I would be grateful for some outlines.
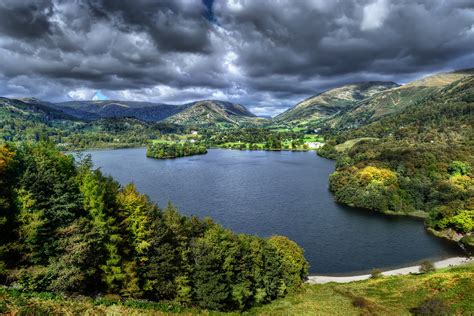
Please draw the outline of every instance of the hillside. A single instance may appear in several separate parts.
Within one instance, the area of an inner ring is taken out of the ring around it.
[[[132,118],[103,118],[91,121],[82,121],[51,107],[50,103],[29,99],[22,101],[14,99],[0,98],[0,140],[9,141],[37,141],[44,138],[48,138],[63,149],[68,149],[139,146],[144,145],[151,139],[155,139],[163,133],[182,131],[182,128],[173,124],[160,122],[147,122]]]
[[[338,159],[336,172],[330,177],[330,189],[334,192],[337,201],[348,205],[391,214],[425,216],[428,229],[434,234],[469,245],[474,246],[474,179],[473,175],[474,157],[473,147],[474,131],[474,76],[461,75],[459,79],[447,85],[443,83],[429,86],[425,84],[410,86],[422,86],[423,94],[433,87],[430,93],[412,103],[407,103],[400,109],[379,117],[357,122],[361,126],[348,129],[343,124],[332,128],[326,127],[325,132],[328,140],[326,144],[318,153],[323,156]],[[434,82],[428,77],[428,82]]]
[[[65,118],[87,121],[93,121],[106,118],[134,118],[148,122],[158,122],[163,121],[170,123],[188,126],[208,126],[216,124],[219,126],[235,126],[243,124],[259,124],[270,121],[268,119],[257,117],[242,105],[216,100],[204,100],[181,105],[162,104],[143,102],[121,101],[74,101],[59,103],[50,103],[31,98],[22,100],[32,106],[38,106],[45,107],[56,113],[61,113]]]
[[[44,104],[35,103],[33,104],[27,103],[14,99],[0,98],[0,139],[11,141],[26,140],[38,140],[41,135],[58,136],[62,134],[62,129],[70,128],[73,129],[80,124],[71,117],[64,113],[55,109],[51,108]]]
[[[457,81],[474,74],[473,70],[462,70],[454,72],[435,74],[398,87],[391,88],[354,104],[348,107],[333,117],[327,119],[325,123],[333,128],[342,129],[351,129],[371,122],[379,119],[385,115],[398,112],[412,105],[418,104],[431,97],[442,90],[449,85]]]
[[[184,109],[185,107],[177,105],[163,104],[144,102],[122,101],[114,101],[108,100],[106,101],[74,101],[52,104],[55,108],[77,118],[84,120],[93,120],[101,118],[114,118],[133,117],[145,121],[160,121]]]
[[[365,99],[381,91],[398,86],[396,83],[390,82],[382,82],[374,81],[372,82],[366,82],[347,84],[324,92],[309,98],[299,103],[293,107],[275,117],[275,121],[280,122],[309,121],[328,117],[337,113],[347,108],[357,102]]]
[[[3,111],[9,111],[13,115],[20,117],[22,117],[26,120],[43,121],[43,122],[55,120],[74,120],[74,118],[68,114],[54,108],[53,104],[47,102],[43,102],[39,100],[33,98],[17,99],[11,99],[0,97],[0,106]]]
[[[328,284],[314,285],[305,284],[302,289],[282,299],[277,300],[267,305],[250,309],[246,314],[255,315],[412,315],[432,315],[436,313],[450,315],[468,315],[474,311],[474,265],[467,265],[419,275],[397,276],[387,277],[343,284],[332,283]],[[84,297],[71,300],[64,296],[47,293],[32,294],[0,288],[0,312],[32,314],[60,314],[77,315],[82,314],[145,315],[167,315],[172,313],[188,315],[237,315],[241,313],[227,313],[211,312],[194,308],[188,308],[168,302],[156,303],[146,301],[129,299],[122,301],[115,297],[100,297],[94,298]]]
[[[235,126],[248,123],[249,124],[257,124],[269,121],[265,119],[257,117],[242,105],[233,103],[214,100],[203,100],[184,105],[186,109],[166,119],[165,121],[176,124],[183,125],[201,126],[206,125]]]

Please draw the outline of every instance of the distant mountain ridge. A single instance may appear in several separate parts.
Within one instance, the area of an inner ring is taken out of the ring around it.
[[[145,121],[160,121],[182,110],[182,107],[178,105],[163,104],[159,103],[127,101],[104,100],[102,101],[73,101],[58,103],[51,105],[56,109],[61,110],[68,114],[83,120],[95,120],[101,118],[116,118],[133,117]]]
[[[95,121],[101,119],[110,119],[133,118],[147,122],[159,122],[175,124],[186,126],[235,126],[254,125],[258,126],[271,123],[282,124],[298,124],[303,126],[309,123],[329,128],[350,129],[367,124],[388,114],[399,112],[411,105],[417,104],[430,97],[451,84],[464,78],[474,76],[474,68],[445,73],[440,73],[428,76],[404,85],[399,85],[393,82],[372,81],[346,84],[323,92],[302,101],[291,108],[271,119],[255,115],[244,106],[239,104],[217,100],[202,100],[180,105],[145,102],[107,100],[99,101],[75,101],[56,103],[45,102],[34,98],[8,99],[4,98],[0,104],[10,104],[17,113],[24,112],[21,117],[41,117],[46,120],[51,119],[89,121]]]
[[[293,107],[275,117],[275,121],[285,122],[304,121],[314,120],[328,117],[337,113],[360,101],[380,92],[400,85],[393,82],[373,81],[368,82],[363,82],[346,84],[326,91],[306,99],[300,102]]]
[[[239,104],[217,100],[202,100],[180,105],[158,103],[127,101],[105,100],[97,101],[93,100],[87,101],[73,101],[57,103],[52,103],[46,102],[33,98],[23,98],[18,100],[31,106],[41,107],[57,114],[61,113],[66,118],[88,121],[93,121],[105,118],[135,118],[143,121],[152,122],[162,122],[174,123],[184,125],[209,125],[217,123],[229,125],[238,125],[244,122],[247,123],[268,121],[267,119],[259,118],[244,106]]]

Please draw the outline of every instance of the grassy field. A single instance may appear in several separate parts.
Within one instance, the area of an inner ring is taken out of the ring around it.
[[[410,315],[410,309],[422,305],[425,301],[430,300],[431,305],[446,312],[450,315],[469,315],[474,313],[474,265],[467,265],[419,275],[414,275],[387,277],[345,284],[306,285],[298,292],[264,306],[254,308],[242,314],[247,315]],[[176,313],[187,315],[237,315],[237,313],[221,313],[185,308],[169,303],[154,303],[135,300],[122,300],[113,296],[98,298],[77,297],[71,298],[45,293],[22,293],[15,290],[0,289],[0,313],[9,313],[17,315],[164,315]]]
[[[357,143],[364,140],[375,140],[378,138],[368,137],[363,137],[361,138],[351,139],[341,144],[336,145],[335,148],[338,152],[343,152],[341,151],[347,150],[351,148]]]

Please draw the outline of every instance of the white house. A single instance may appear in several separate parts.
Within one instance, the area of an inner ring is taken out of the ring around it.
[[[325,143],[319,142],[306,142],[308,143],[304,143],[308,145],[308,148],[315,149],[321,148],[324,144]]]

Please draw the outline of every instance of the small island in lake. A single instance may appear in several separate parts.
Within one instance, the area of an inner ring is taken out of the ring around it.
[[[162,159],[168,159],[189,156],[203,154],[207,154],[207,148],[203,145],[190,142],[184,142],[162,141],[157,141],[148,145],[146,155],[151,158]]]

